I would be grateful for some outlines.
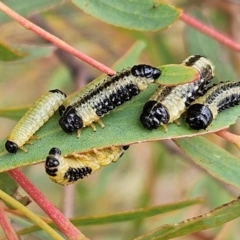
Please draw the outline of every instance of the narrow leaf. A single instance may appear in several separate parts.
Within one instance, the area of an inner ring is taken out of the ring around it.
[[[28,108],[22,107],[16,108],[18,107],[9,109],[8,108],[4,109],[0,109],[0,117],[7,118],[14,120],[18,120],[24,115]]]
[[[192,138],[187,138],[183,139],[175,140],[176,143],[184,153],[190,157],[195,163],[199,165],[212,175],[217,178],[235,187],[240,188],[240,174],[239,176],[240,168],[240,163],[239,159],[233,156],[223,149],[202,137],[194,137]]]
[[[136,220],[136,219],[149,217],[173,211],[187,207],[192,206],[192,205],[202,203],[203,199],[201,198],[195,198],[173,203],[160,205],[152,207],[146,208],[135,209],[130,211],[127,211],[100,216],[82,217],[78,217],[70,219],[71,223],[72,223],[76,226],[91,225],[99,225],[113,223],[129,221]],[[17,232],[18,235],[22,235],[37,231],[41,229],[39,227],[35,225],[21,230]],[[48,222],[50,226],[55,227],[57,226],[51,222]]]
[[[158,86],[152,85],[138,96],[114,110],[103,118],[102,119],[105,125],[103,129],[97,125],[97,131],[95,132],[89,127],[82,130],[80,138],[79,139],[75,133],[70,135],[62,131],[58,123],[59,117],[58,112],[35,134],[41,138],[38,140],[33,140],[33,145],[27,145],[26,148],[29,152],[25,153],[21,151],[14,155],[7,153],[4,147],[6,139],[0,142],[0,172],[27,165],[44,161],[51,147],[59,147],[62,151],[63,155],[74,151],[81,152],[87,151],[93,148],[100,148],[115,145],[123,145],[149,141],[154,141],[166,139],[179,138],[200,135],[220,130],[227,127],[235,122],[240,112],[240,105],[223,111],[208,129],[207,131],[198,131],[190,130],[184,120],[180,118],[180,127],[173,123],[168,125],[168,130],[166,133],[162,127],[152,131],[144,129],[139,119],[144,103],[148,100]]]
[[[163,225],[163,226],[151,232],[136,239],[137,240],[161,240],[170,239],[200,231],[221,225],[221,224],[226,223],[240,216],[240,198],[232,201],[217,208],[210,212],[200,216],[189,219],[179,223]]]

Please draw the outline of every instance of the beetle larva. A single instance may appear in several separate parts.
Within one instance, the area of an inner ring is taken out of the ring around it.
[[[207,91],[205,95],[196,100],[191,104],[186,113],[186,121],[192,129],[196,130],[205,129],[211,124],[212,120],[216,118],[219,112],[223,111],[223,110],[236,105],[240,104],[240,81],[234,82],[226,82],[218,84],[213,86]]]
[[[64,93],[57,89],[51,90],[46,94],[40,97],[29,109],[16,125],[11,132],[9,137],[5,144],[6,150],[10,153],[16,153],[19,148],[26,152],[27,151],[23,146],[33,135],[38,129],[42,127],[44,123],[48,121],[49,119],[54,113],[63,103],[66,97]]]
[[[74,153],[64,156],[62,156],[59,148],[52,148],[50,151],[45,163],[45,170],[51,180],[56,183],[63,185],[68,185],[74,183],[79,180],[93,173],[98,170],[103,166],[110,164],[111,162],[115,162],[123,155],[124,151],[128,149],[128,146],[124,146],[120,147],[112,146],[114,147],[105,148],[100,150],[98,149],[94,149],[88,152],[84,153]]]
[[[159,86],[156,91],[149,100],[144,106],[140,118],[142,124],[146,129],[151,130],[155,129],[162,125],[166,128],[165,124],[173,122],[177,120],[180,116],[186,109],[193,100],[202,95],[206,91],[207,85],[213,77],[213,67],[210,61],[204,57],[199,55],[193,55],[184,60],[182,63],[187,66],[190,66],[198,70],[199,74],[199,79],[193,82],[185,84],[175,86],[171,87],[165,86]]]
[[[105,78],[96,80],[87,85],[77,96],[70,100],[66,99],[66,104],[60,107],[59,111],[61,116],[59,123],[63,130],[68,133],[72,133],[77,130],[79,137],[80,133],[80,129],[90,125],[96,132],[96,128],[93,122],[98,122],[104,128],[104,124],[101,122],[100,118],[116,107],[131,99],[134,96],[138,95],[142,90],[146,89],[148,85],[156,80],[161,75],[161,71],[157,68],[146,65],[136,65],[131,68],[124,70],[112,76]]]

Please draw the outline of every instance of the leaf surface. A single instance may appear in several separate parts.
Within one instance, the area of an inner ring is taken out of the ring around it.
[[[178,18],[181,12],[180,10],[161,1],[153,0],[143,0],[145,1],[137,0],[120,0],[122,1],[116,0],[71,0],[75,5],[80,8],[85,12],[92,15],[97,18],[112,25],[119,26],[124,28],[137,30],[142,31],[154,31],[164,29],[168,27],[175,22]]]

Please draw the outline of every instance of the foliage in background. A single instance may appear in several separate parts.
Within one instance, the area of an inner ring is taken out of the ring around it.
[[[148,206],[165,202],[176,202],[180,199],[199,196],[206,196],[206,205],[207,211],[237,196],[237,192],[225,183],[239,188],[240,184],[238,153],[224,141],[220,141],[215,135],[209,135],[208,140],[196,137],[187,139],[175,140],[178,146],[199,165],[217,178],[215,180],[197,168],[169,141],[149,145],[133,146],[118,163],[108,166],[95,175],[88,178],[77,184],[75,197],[74,216],[106,214],[126,209]],[[171,63],[178,63],[190,54],[201,54],[209,58],[215,65],[216,81],[236,80],[238,75],[234,67],[239,61],[233,53],[210,38],[188,27],[183,30],[178,22],[168,30],[152,33],[132,31],[107,25],[92,17],[85,14],[69,3],[57,4],[58,1],[37,1],[38,3],[23,1],[18,6],[10,4],[15,1],[5,1],[7,5],[24,15],[37,10],[46,9],[52,2],[57,5],[41,13],[41,17],[60,37],[92,57],[109,66],[119,59],[118,69],[140,62],[146,62],[158,66]],[[21,152],[14,156],[5,153],[4,146],[5,139],[12,126],[5,120],[0,123],[9,130],[2,133],[0,165],[2,171],[43,160],[52,145],[56,144],[65,153],[77,150],[83,150],[115,144],[134,143],[141,141],[148,141],[198,135],[205,132],[197,133],[188,129],[181,119],[181,128],[171,123],[166,134],[162,129],[150,132],[141,128],[137,118],[142,105],[149,97],[154,90],[154,86],[141,95],[104,118],[105,129],[98,128],[96,134],[90,129],[84,130],[79,141],[74,135],[68,136],[60,130],[57,121],[57,113],[37,134],[42,138],[34,142],[34,146],[29,146],[29,154]],[[0,85],[2,95],[1,116],[17,120],[25,109],[5,108],[26,103],[30,104],[44,92],[51,88],[72,89],[77,86],[76,82],[87,82],[90,75],[92,79],[100,74],[78,61],[79,68],[88,71],[78,77],[71,67],[62,65],[65,59],[58,55],[58,60],[52,53],[56,49],[48,46],[38,46],[43,43],[34,35],[26,34],[26,30],[18,26],[14,34],[10,29],[14,23],[9,22],[1,26],[3,34],[1,41],[9,46],[21,43],[29,43],[24,49],[23,53],[29,52],[28,56],[16,62],[2,62],[0,67],[2,74]],[[239,199],[232,204],[223,207],[224,217],[218,222],[218,210],[208,220],[208,216],[202,220],[210,222],[208,226],[202,226],[197,219],[192,222],[195,226],[180,224],[173,227],[177,235],[159,235],[158,227],[170,222],[175,222],[204,213],[206,210],[191,208],[193,212],[182,211],[165,217],[156,217],[144,221],[140,219],[125,224],[109,225],[101,231],[102,227],[80,227],[89,238],[99,237],[104,239],[118,236],[122,239],[131,239],[156,229],[149,237],[142,237],[142,239],[150,239],[157,233],[158,239],[166,239],[191,233],[229,221],[239,216]],[[139,25],[145,30],[146,26],[152,26],[156,29],[163,28],[174,22],[181,11],[168,6],[159,5],[152,1],[146,1],[147,4],[129,5],[127,1],[112,1],[114,7],[124,5],[124,10],[128,4],[126,19],[124,27],[134,29]],[[60,205],[62,187],[51,183],[43,172],[43,166],[38,165],[24,169],[27,175],[56,205]],[[117,10],[104,6],[108,1],[80,1],[75,0],[76,6],[84,6],[83,10],[103,20],[119,26],[119,21],[106,12]],[[226,127],[236,122],[239,111],[239,106],[222,113],[209,129],[209,132]],[[206,13],[204,3],[189,12],[203,21],[207,19],[214,25],[218,26],[220,20],[212,17],[217,11],[213,8]],[[13,60],[24,55],[11,49],[2,47],[2,51]],[[141,15],[146,6],[152,12],[151,19],[131,17]],[[228,239],[234,239],[239,220],[231,225],[234,231],[227,231]],[[219,228],[205,233],[199,233],[203,238],[217,235]],[[14,218],[19,226],[28,227],[30,222]],[[142,40],[146,44],[145,48],[140,44],[130,47],[138,40]],[[1,12],[0,21],[7,21]],[[162,25],[156,27],[154,21]],[[219,142],[218,146],[210,142]],[[166,23],[159,20],[166,18]],[[2,57],[1,61],[10,60]],[[164,14],[160,15],[162,6]],[[193,234],[189,239],[195,238]]]

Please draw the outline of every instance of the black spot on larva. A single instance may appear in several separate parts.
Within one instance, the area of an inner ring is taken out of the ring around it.
[[[135,96],[139,94],[140,90],[139,89],[136,85],[132,84],[128,84],[130,85],[127,85],[129,93],[132,95],[130,96]]]
[[[66,94],[59,90],[60,89],[55,89],[53,90],[49,90],[49,92],[56,93],[58,93],[59,95],[59,93],[66,97]]]
[[[204,56],[199,55],[192,55],[192,56],[188,58],[188,60],[184,62],[186,66],[192,66],[195,62],[196,64],[196,60],[197,61]]]
[[[45,166],[45,170],[48,175],[52,177],[56,177],[57,175],[58,168],[57,170],[57,168],[51,169],[50,169],[46,167]]]
[[[82,179],[86,176],[90,174],[91,174],[92,170],[90,167],[77,168],[73,168],[69,167],[69,168],[64,175],[64,179],[68,179],[69,182],[74,182],[78,180],[78,179]]]

